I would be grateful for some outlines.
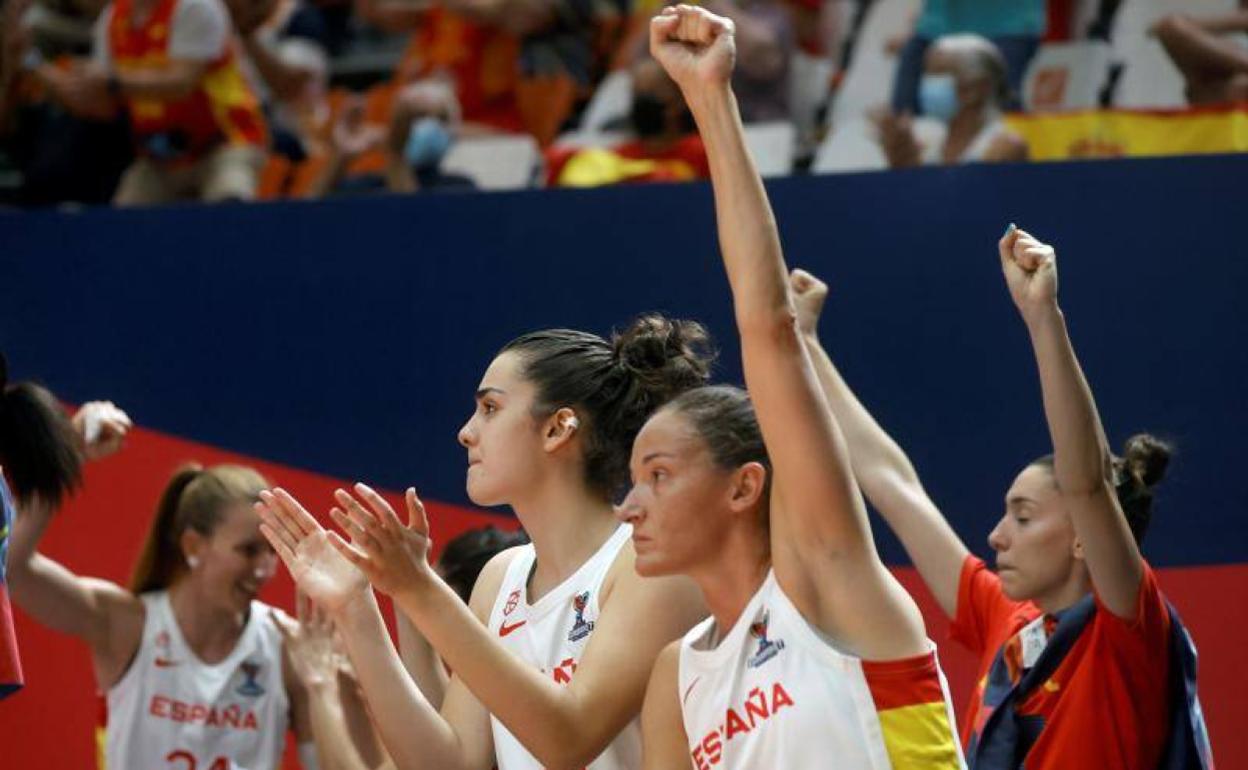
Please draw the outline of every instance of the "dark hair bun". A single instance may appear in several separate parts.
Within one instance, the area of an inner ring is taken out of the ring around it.
[[[1173,450],[1169,444],[1150,434],[1141,433],[1129,437],[1124,445],[1122,459],[1124,469],[1150,489],[1157,485],[1165,475]]]
[[[649,390],[655,392],[660,401],[667,401],[669,396],[706,383],[715,354],[709,334],[701,324],[694,321],[673,319],[657,314],[646,314],[639,317],[624,331],[614,333],[611,341],[614,358]]]

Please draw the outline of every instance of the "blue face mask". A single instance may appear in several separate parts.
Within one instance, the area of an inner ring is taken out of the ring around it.
[[[934,118],[946,123],[950,122],[959,110],[956,80],[952,74],[938,74],[936,75],[923,75],[919,85],[918,101],[920,110],[923,115]]]
[[[452,142],[451,134],[443,122],[433,117],[424,117],[414,123],[411,127],[404,152],[404,157],[408,164],[416,168],[432,168],[438,165],[448,150]]]

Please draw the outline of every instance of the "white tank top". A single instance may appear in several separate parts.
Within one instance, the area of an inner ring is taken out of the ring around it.
[[[528,603],[527,585],[535,559],[534,547],[530,544],[520,547],[520,552],[511,560],[490,615],[488,627],[508,650],[564,686],[570,682],[594,629],[599,613],[599,598],[603,583],[622,546],[631,539],[631,525],[621,525],[595,553],[574,574],[533,604]],[[641,765],[641,742],[639,721],[635,718],[586,769],[591,770],[636,770]],[[498,770],[541,770],[542,766],[496,717],[490,716]]]
[[[282,639],[266,604],[252,600],[248,621],[233,651],[222,661],[211,666],[199,660],[184,641],[165,590],[141,595],[146,614],[140,647],[124,676],[107,693],[106,761],[108,770],[276,770],[281,760],[289,718],[289,704],[282,677]]]
[[[712,616],[689,631],[681,642],[678,679],[683,720],[690,747],[692,766],[698,770],[755,770],[768,767],[795,770],[918,768],[925,770],[964,767],[947,685],[936,659],[934,644],[925,655],[897,661],[867,662],[837,650],[802,617],[770,573],[734,625],[714,648],[708,648],[715,622]]]

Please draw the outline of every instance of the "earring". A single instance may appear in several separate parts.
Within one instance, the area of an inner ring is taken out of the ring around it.
[[[188,555],[186,559],[188,566],[192,569],[196,569],[199,565],[199,558],[193,555]]]

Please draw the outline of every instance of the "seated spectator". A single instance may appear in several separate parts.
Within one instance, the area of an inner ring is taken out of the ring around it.
[[[942,142],[923,145],[916,136],[911,118],[906,114],[887,113],[876,117],[880,141],[890,166],[895,168],[927,164],[951,164],[980,161],[990,162],[1027,160],[1028,152],[1025,141],[1006,127],[1002,117],[1009,93],[1005,61],[1000,53],[990,41],[976,35],[956,35],[939,39],[928,51],[919,93],[922,114],[945,124],[946,131]]]
[[[357,0],[360,17],[386,30],[415,32],[395,79],[399,85],[433,76],[447,77],[454,85],[467,132],[494,131],[530,133],[543,145],[549,144],[571,118],[577,106],[587,100],[605,67],[605,41],[612,40],[623,16],[623,0],[445,0],[436,6],[405,0]]]
[[[1241,0],[1240,10],[1222,16],[1199,19],[1183,15],[1164,16],[1150,31],[1156,36],[1186,80],[1186,95],[1190,104],[1199,105],[1248,100],[1248,49],[1225,37],[1228,33],[1248,33],[1248,2]]]
[[[334,126],[328,154],[321,165],[319,174],[304,193],[304,197],[384,192],[407,193],[425,190],[472,189],[475,184],[466,177],[443,173],[440,163],[451,146],[460,122],[458,103],[449,85],[436,81],[426,81],[407,86],[397,98],[389,127],[383,127],[364,122],[364,103],[358,96],[351,99],[344,107]],[[384,169],[378,173],[351,173],[353,162],[375,151],[380,151],[384,157]]]
[[[212,201],[254,198],[268,134],[259,103],[240,69],[228,12],[220,0],[114,0],[102,12],[90,62],[75,61],[66,67],[42,64],[36,73],[51,95],[78,115],[108,117],[124,105],[138,157],[123,176],[114,199],[118,205],[156,204],[181,199]]]
[[[746,123],[785,120],[790,117],[788,80],[792,56],[798,45],[792,15],[782,0],[705,0],[698,4],[718,15],[732,18],[736,27],[736,64],[732,84],[742,119]],[[650,19],[669,3],[643,1],[635,3],[629,30],[614,63],[614,68],[623,69],[649,58],[648,41]]]
[[[924,0],[912,34],[901,49],[892,95],[892,108],[895,113],[922,114],[918,96],[919,81],[924,69],[925,55],[932,42],[942,37],[967,33],[988,38],[997,48],[1005,63],[1010,99],[1004,106],[1015,107],[1014,95],[1019,93],[1027,66],[1037,49],[1046,27],[1046,0],[1017,0],[1011,3],[1000,0]]]
[[[226,0],[236,31],[243,45],[243,69],[262,104],[269,123],[273,151],[298,162],[307,156],[306,144],[313,138],[306,134],[303,118],[309,106],[323,100],[328,84],[327,32],[319,11],[302,0]]]
[[[635,137],[609,148],[555,147],[546,152],[547,184],[554,186],[594,186],[630,182],[663,181],[683,181],[709,178],[709,167],[704,148],[686,104],[677,86],[655,60],[647,57],[639,60],[631,68],[633,90],[632,105],[626,126]]]

